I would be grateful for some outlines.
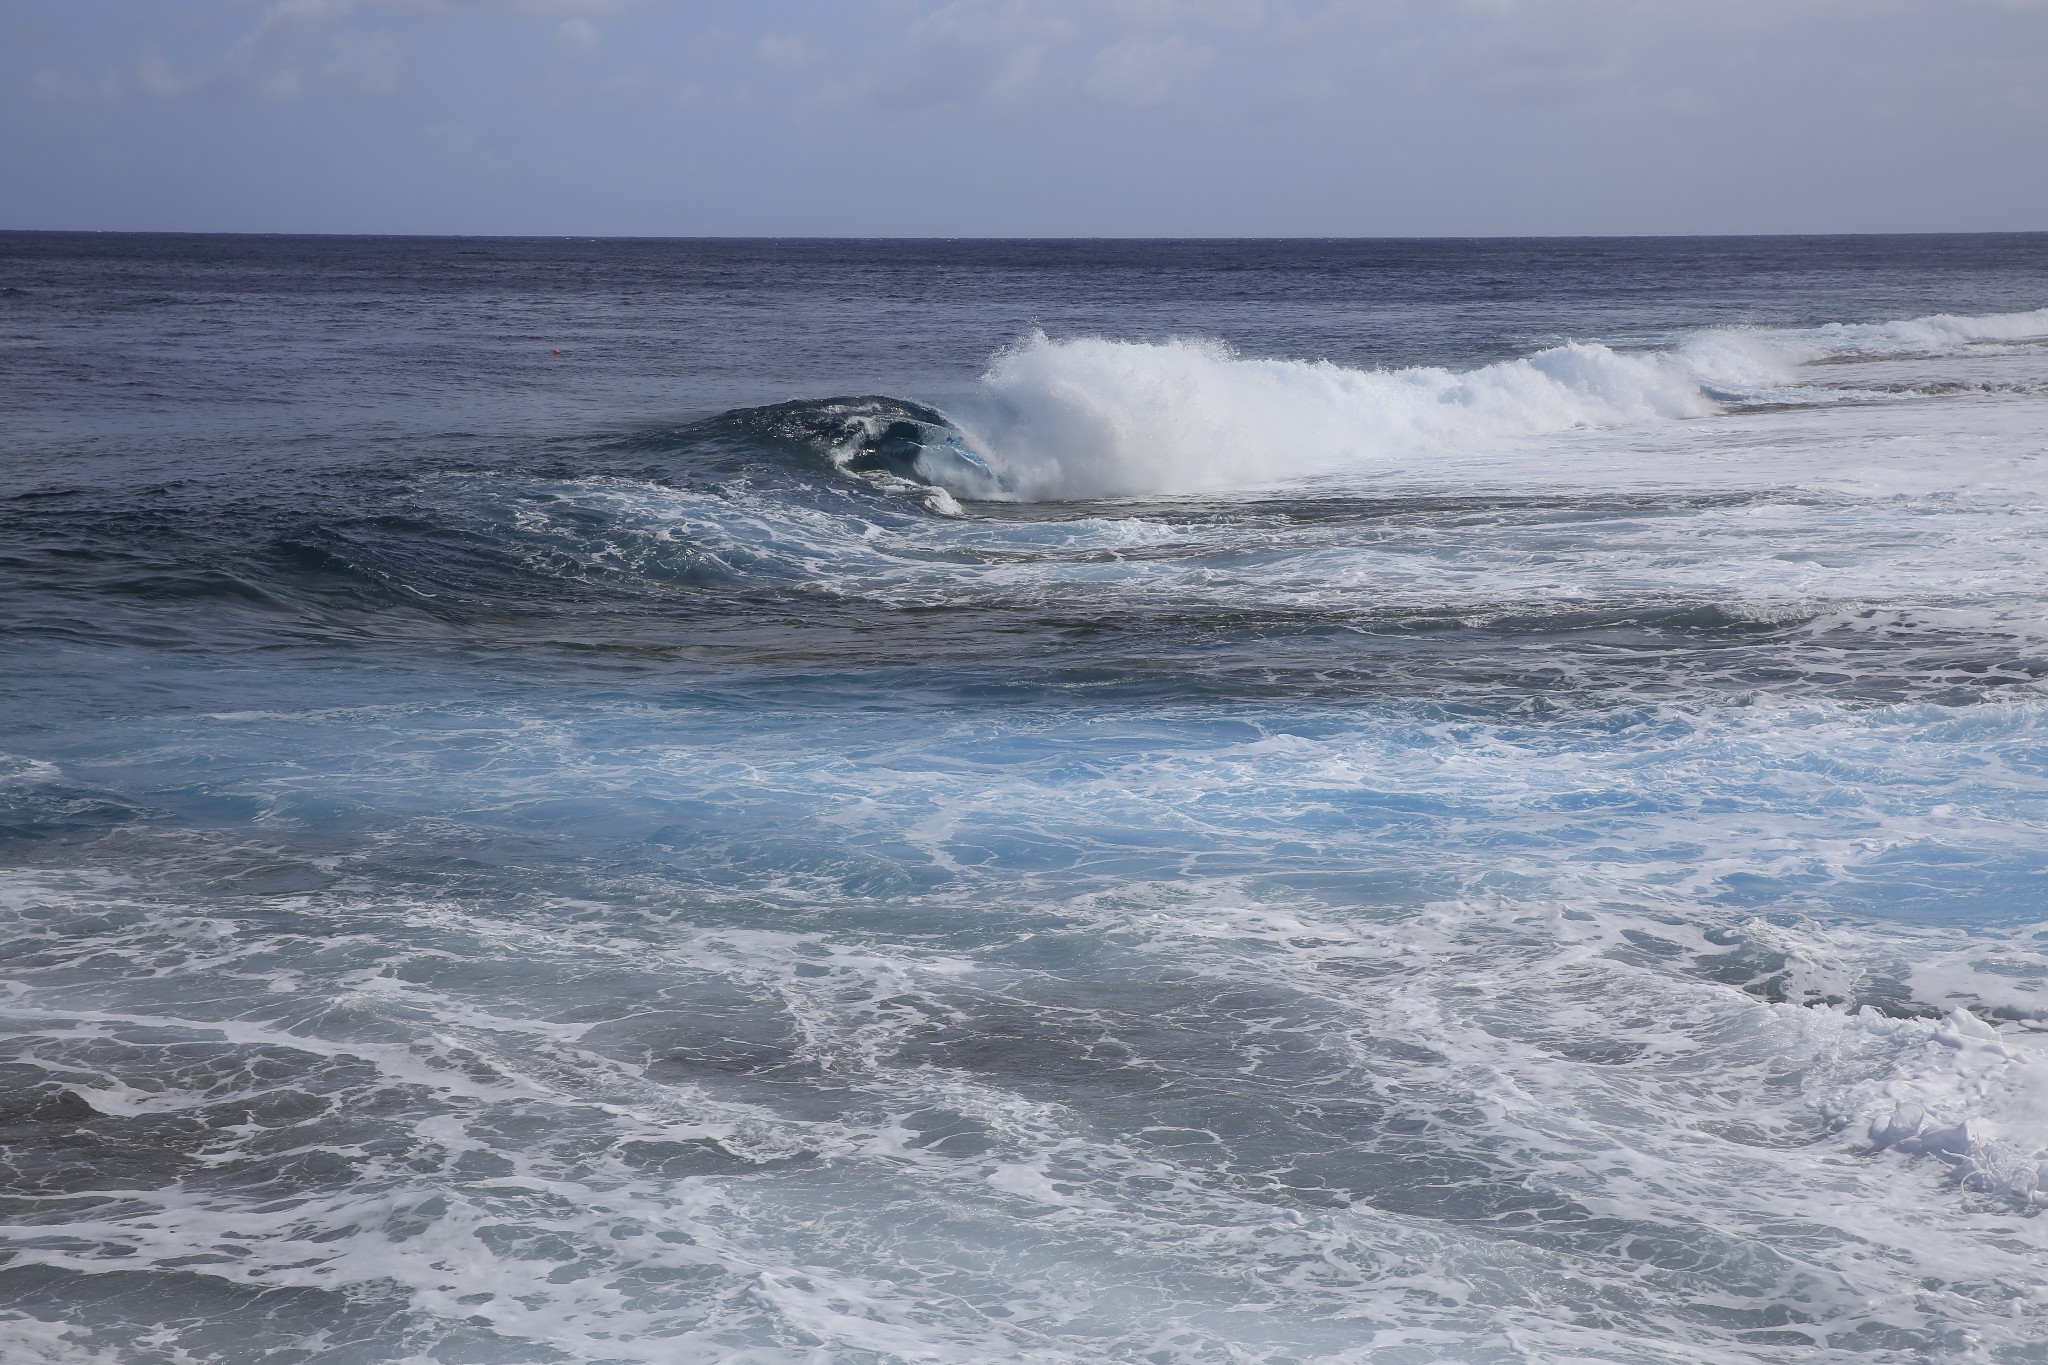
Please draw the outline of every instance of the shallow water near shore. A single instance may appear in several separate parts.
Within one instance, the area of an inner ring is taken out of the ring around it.
[[[0,234],[0,681],[1,1356],[36,1362],[1758,1361],[2048,1361],[2048,556],[2048,237],[1420,243],[775,243],[191,238]]]

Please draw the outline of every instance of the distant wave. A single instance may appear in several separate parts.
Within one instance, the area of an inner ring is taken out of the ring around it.
[[[1438,367],[1366,370],[1320,361],[1250,358],[1215,340],[1136,342],[1093,337],[1056,339],[1037,332],[994,356],[983,377],[981,411],[958,425],[979,466],[957,484],[935,467],[933,480],[964,496],[1040,500],[1194,492],[1264,485],[1458,451],[1507,438],[1715,415],[1732,404],[1786,398],[1801,366],[1826,359],[1951,353],[1990,343],[2048,340],[2048,310],[1970,318],[1944,315],[1873,324],[1838,324],[1802,329],[1717,329],[1696,334],[1665,350],[1625,351],[1594,342],[1573,342],[1464,372]]]

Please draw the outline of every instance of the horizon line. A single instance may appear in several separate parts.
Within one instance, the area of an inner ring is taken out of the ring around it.
[[[547,242],[1079,243],[1200,243],[1479,242],[1601,241],[1812,240],[1854,238],[2011,237],[2048,236],[2048,228],[1984,229],[1726,232],[1349,234],[1223,235],[1150,235],[958,234],[858,235],[817,233],[753,234],[682,233],[672,234],[564,232],[552,233],[407,231],[0,227],[0,236],[120,236],[139,237],[460,240]]]

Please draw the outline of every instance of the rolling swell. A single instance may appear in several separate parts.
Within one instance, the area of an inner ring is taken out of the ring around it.
[[[1860,374],[1818,389],[1797,371],[1815,361],[2029,352],[2048,332],[2048,311],[1845,327],[1701,332],[1637,353],[1577,343],[1462,372],[1248,359],[1216,344],[1028,338],[992,360],[976,398],[952,412],[906,399],[863,395],[740,408],[685,425],[506,445],[426,468],[408,454],[268,475],[261,496],[222,480],[40,489],[0,502],[0,545],[19,590],[0,603],[0,622],[34,639],[196,649],[371,648],[416,644],[609,654],[631,668],[896,669],[927,659],[975,687],[1189,688],[1193,693],[1344,696],[1455,689],[1467,696],[1623,699],[1754,690],[1877,700],[1964,699],[2039,680],[2047,653],[2021,611],[1946,589],[1946,547],[1979,511],[1935,502],[1899,521],[1863,497],[1801,486],[1702,488],[1681,474],[1638,487],[1588,472],[1560,487],[1543,455],[1499,454],[1499,443],[1563,427],[1651,424],[1734,408],[1767,414],[1829,405],[1882,379]],[[1999,397],[1976,389],[1928,398],[1922,386],[1896,401],[1984,404]],[[1429,476],[1383,466],[1439,449]],[[1801,545],[1820,508],[1834,525],[1820,544]],[[1901,572],[1914,583],[1911,610],[1892,606]],[[1544,564],[1575,564],[1563,588]],[[1465,474],[1455,461],[1494,448]]]
[[[1733,539],[1810,515],[1803,496],[1768,492],[1456,493],[1061,505],[985,504],[974,517],[934,516],[920,499],[861,478],[802,471],[752,431],[805,431],[840,414],[795,408],[738,414],[662,443],[671,476],[702,453],[715,473],[686,484],[627,474],[468,471],[325,488],[327,508],[157,499],[147,520],[124,500],[88,516],[85,495],[9,506],[10,570],[29,589],[0,602],[0,621],[25,638],[204,651],[395,650],[426,644],[513,652],[516,667],[547,668],[599,653],[633,670],[924,671],[966,688],[1034,695],[1045,689],[1222,697],[1457,694],[1463,703],[1607,704],[1757,690],[1874,701],[1964,699],[2041,679],[2048,654],[2018,623],[1957,609],[1885,610],[1760,582],[1746,594],[1710,577],[1686,583],[1658,563],[1690,537]],[[1613,562],[1563,602],[1515,562],[1605,541]]]
[[[519,669],[567,666],[594,653],[632,671],[918,674],[920,686],[1033,696],[1072,688],[1099,694],[1286,697],[1454,696],[1461,705],[1614,705],[1757,692],[1866,701],[1964,701],[2039,683],[2048,655],[2024,611],[1948,593],[1947,537],[1976,514],[1949,505],[1897,512],[1794,490],[1412,490],[1402,494],[979,504],[974,516],[933,515],[921,483],[885,470],[845,469],[847,445],[932,411],[866,400],[749,410],[677,431],[589,445],[580,463],[552,450],[520,469],[374,474],[307,484],[297,499],[215,501],[200,490],[162,490],[143,500],[85,493],[13,501],[0,515],[18,591],[0,603],[0,622],[26,639],[200,651],[388,651],[427,645],[502,652]],[[1839,544],[1783,558],[1782,542],[1829,505]],[[1919,606],[1891,607],[1858,574],[1920,580]],[[1565,594],[1543,565],[1580,559]],[[1752,566],[1732,581],[1721,568],[1733,558]]]
[[[1631,346],[1575,340],[1462,371],[1433,365],[1364,369],[1331,362],[1249,356],[1220,341],[1178,338],[1153,341],[1032,333],[993,355],[972,398],[957,414],[902,398],[867,396],[795,401],[729,412],[670,435],[670,439],[728,449],[742,460],[766,450],[886,486],[925,485],[971,501],[1058,502],[1263,489],[1317,479],[1411,475],[1432,463],[1551,434],[1892,398],[1998,391],[1994,383],[1830,375],[1829,369],[1891,361],[2030,351],[2048,343],[2048,307],[2028,312],[1795,328],[1708,328]],[[2020,378],[2008,390],[2030,392],[2032,379]],[[950,500],[933,499],[933,510],[953,511]]]

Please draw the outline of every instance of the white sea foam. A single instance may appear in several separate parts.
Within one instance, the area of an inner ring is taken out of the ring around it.
[[[1960,1005],[1935,1026],[1916,1020],[1893,1025],[1903,1044],[1889,1074],[1850,1092],[1840,1105],[1854,1135],[1866,1136],[1872,1146],[1938,1159],[1951,1166],[1964,1187],[2029,1206],[2048,1202],[2048,1038],[2030,1031],[1999,1031]]]
[[[983,377],[984,411],[967,422],[974,443],[1022,499],[1046,499],[1190,492],[1261,486],[1338,473],[1386,472],[1515,438],[1574,430],[1706,417],[1744,400],[1808,401],[1827,396],[1802,383],[1801,367],[1829,359],[1960,354],[1987,343],[2035,342],[2048,337],[2048,308],[1972,319],[1943,315],[1905,321],[1792,329],[1715,329],[1694,334],[1665,349],[1630,351],[1591,341],[1573,342],[1465,372],[1438,367],[1366,370],[1328,362],[1248,357],[1215,340],[1140,342],[1093,337],[1054,339],[1037,332],[996,355]]]
[[[56,781],[61,774],[55,765],[43,761],[0,753],[0,790],[41,786]]]
[[[1611,905],[1599,917],[1523,897],[1360,910],[1225,879],[1133,883],[1026,911],[1003,901],[977,906],[974,954],[842,930],[665,928],[555,905],[531,925],[455,904],[411,903],[315,986],[390,981],[388,1004],[315,1012],[284,1028],[64,1013],[59,995],[28,1030],[26,1059],[115,1115],[92,1071],[210,1083],[212,1106],[297,1092],[336,1100],[334,1129],[303,1099],[295,1127],[219,1126],[203,1151],[211,1168],[260,1174],[278,1150],[357,1163],[347,1183],[311,1182],[280,1202],[272,1186],[166,1182],[7,1236],[20,1261],[73,1283],[140,1268],[316,1296],[341,1290],[430,1343],[487,1327],[471,1358],[654,1362],[817,1359],[785,1345],[891,1361],[1370,1359],[1428,1340],[1422,1360],[1479,1360],[1463,1344],[1511,1332],[1531,1359],[1782,1361],[1880,1322],[1917,1347],[1966,1322],[1993,1359],[2024,1347],[2038,1324],[2039,1220],[2011,1218],[2038,1201],[2041,1078],[2032,1043],[1959,1012],[1940,1022],[1767,1001],[1695,970],[1731,951],[1768,970],[1780,953],[1854,973],[1941,936],[1736,926]],[[242,1012],[275,1007],[248,992],[280,946],[260,919],[228,918],[230,955],[195,964],[163,940],[186,913],[112,895],[89,906],[134,926],[75,948],[159,969],[176,991]],[[710,1067],[686,1083],[642,1070],[681,1050],[741,1042],[742,1002],[854,1103],[809,1104]],[[1278,734],[1242,745],[1248,778],[1274,760],[1336,793],[1344,745]],[[51,1363],[93,1360],[88,1330],[0,1323]],[[1052,801],[1130,802],[1022,782],[990,796],[1050,822]],[[1790,1335],[1760,1342],[1746,1325],[1781,1303]],[[1154,803],[1189,784],[1168,763],[1146,794]],[[373,1115],[407,1140],[353,1146]],[[9,900],[42,901],[38,878],[14,878]],[[315,1327],[285,1323],[283,1339],[318,1349]],[[1674,1279],[1692,1292],[1682,1303],[1647,1292]],[[906,793],[869,776],[871,794],[900,805]]]
[[[2033,931],[1939,931],[1855,915],[1901,886],[2006,903],[2034,894],[2048,713],[2038,702],[1974,707],[1685,706],[1561,720],[1259,703],[1173,722],[1115,707],[1026,716],[969,708],[785,721],[586,696],[550,706],[463,707],[459,757],[394,742],[428,722],[392,707],[129,722],[109,737],[183,766],[199,753],[292,751],[297,767],[215,770],[270,804],[301,790],[382,812],[390,836],[341,859],[334,889],[254,898],[26,870],[0,878],[0,922],[17,944],[9,1063],[90,1108],[94,1135],[123,1157],[118,1201],[77,1208],[58,1190],[0,1242],[91,1308],[43,1354],[84,1361],[132,1301],[99,1294],[94,1276],[199,1276],[228,1326],[319,1352],[321,1326],[264,1319],[258,1288],[352,1303],[339,1328],[432,1343],[439,1358],[641,1362],[806,1359],[795,1348],[893,1361],[1327,1359],[1482,1360],[1465,1346],[1512,1332],[1529,1359],[1785,1362],[1826,1344],[1848,1359],[1877,1320],[1896,1360],[1933,1350],[1957,1322],[2012,1359],[2039,1335],[2043,1130],[2040,1049],[2020,1009],[2048,967]],[[660,823],[680,879],[628,869],[589,902],[526,886],[487,901],[389,888],[390,849],[475,836],[481,820],[555,824],[595,799],[630,839]],[[1149,523],[1098,520],[1034,532],[1063,547],[1148,546]],[[275,859],[270,842],[237,855],[203,833],[178,855]],[[1856,1006],[1869,999],[1948,1017],[1892,1018]],[[1795,912],[1816,885],[1834,908],[1820,921]]]
[[[1978,316],[1939,314],[1912,319],[1868,324],[1830,324],[1808,329],[1783,329],[1768,334],[1784,345],[1809,347],[1811,357],[1885,355],[1952,354],[1988,343],[2037,342],[2048,336],[2048,307],[2028,311]]]

